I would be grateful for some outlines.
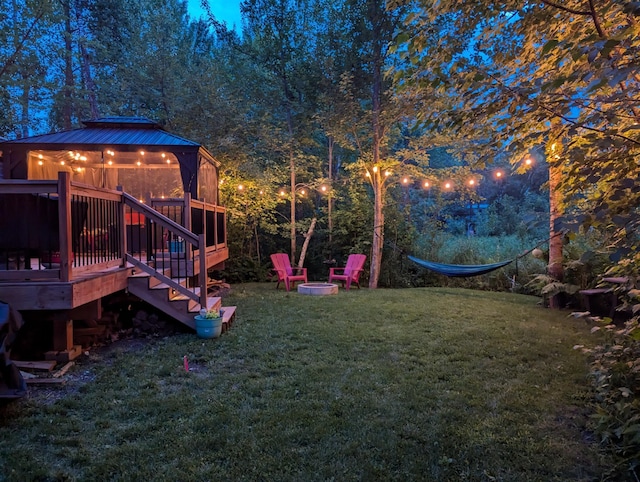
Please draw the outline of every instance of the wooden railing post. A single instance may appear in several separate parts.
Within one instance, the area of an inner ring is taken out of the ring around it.
[[[73,258],[72,243],[71,189],[70,173],[62,171],[58,173],[58,198],[59,228],[60,264],[60,281],[67,282],[72,279],[72,262]]]
[[[207,309],[207,268],[205,238],[205,234],[200,234],[198,238],[199,242],[199,262],[200,266],[199,268],[200,272],[199,276],[200,294],[200,304],[202,308]]]
[[[193,232],[192,226],[191,205],[191,195],[189,192],[185,192],[184,199],[183,225],[189,232]]]
[[[126,206],[124,201],[124,197],[121,193],[120,204],[120,220],[119,233],[120,233],[118,242],[121,250],[122,260],[122,267],[126,266],[127,242],[127,237],[126,232],[127,228],[126,217]],[[124,189],[122,185],[116,186],[116,190],[123,194]]]
[[[206,253],[207,246],[208,247],[206,242],[207,236],[207,207],[208,207],[207,203],[203,201],[202,214],[202,233],[204,237],[205,241],[204,248],[205,253]]]

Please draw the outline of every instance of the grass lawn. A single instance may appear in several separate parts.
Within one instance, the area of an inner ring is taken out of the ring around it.
[[[571,347],[597,341],[585,322],[538,306],[536,298],[513,294],[439,288],[341,291],[337,296],[316,297],[278,291],[266,284],[237,285],[224,303],[238,305],[238,316],[231,330],[217,340],[200,340],[193,334],[181,334],[144,343],[116,343],[108,349],[94,350],[71,370],[69,382],[54,402],[35,395],[4,407],[0,424],[0,480],[74,480],[375,481],[379,480],[490,481],[588,481],[601,478],[598,452],[585,427],[590,403],[585,355]],[[186,354],[191,370],[186,373],[182,362]]]

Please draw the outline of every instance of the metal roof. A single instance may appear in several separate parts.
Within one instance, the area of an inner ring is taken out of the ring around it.
[[[136,149],[142,146],[157,146],[190,147],[197,148],[202,146],[198,143],[170,133],[161,128],[160,125],[148,119],[139,117],[106,117],[95,120],[82,122],[86,127],[59,132],[1,142],[0,145],[46,145],[50,146],[57,145],[81,145],[88,150],[92,146],[103,148],[107,147],[122,148],[129,146]]]

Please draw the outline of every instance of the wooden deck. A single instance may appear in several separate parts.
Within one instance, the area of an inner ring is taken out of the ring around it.
[[[193,311],[216,302],[207,296],[208,270],[221,268],[228,257],[226,238],[226,213],[224,207],[191,200],[189,194],[183,199],[154,199],[147,205],[121,191],[106,190],[70,182],[69,173],[61,173],[57,181],[0,180],[0,299],[21,312],[41,312],[40,319],[54,321],[54,351],[70,354],[74,350],[69,341],[70,320],[99,316],[100,300],[109,295],[131,288],[132,279],[142,273],[151,279],[149,291],[161,284],[166,286],[170,296],[153,298],[155,306],[179,321],[191,327]],[[178,296],[187,299],[188,303],[178,303]]]

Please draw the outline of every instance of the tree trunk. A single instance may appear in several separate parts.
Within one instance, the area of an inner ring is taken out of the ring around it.
[[[563,281],[563,236],[556,235],[555,223],[562,214],[561,203],[561,195],[558,189],[558,185],[561,180],[562,173],[561,167],[557,165],[555,159],[549,162],[549,203],[550,201],[549,251],[548,274],[559,281]]]
[[[291,200],[290,212],[291,220],[290,228],[291,244],[290,260],[293,265],[295,262],[297,246],[296,241],[296,184],[295,161],[294,155],[292,151],[290,151],[290,178]]]
[[[82,68],[83,76],[88,95],[89,106],[92,120],[99,118],[99,113],[96,95],[96,87],[91,74],[91,70],[90,57],[84,42],[80,42],[80,46],[82,59]]]
[[[62,1],[65,22],[64,41],[65,48],[64,52],[65,74],[65,84],[63,88],[63,94],[64,102],[62,112],[63,129],[68,130],[72,129],[72,115],[73,111],[72,100],[72,94],[74,87],[73,67],[72,42],[71,11],[70,0]]]
[[[327,213],[328,217],[328,234],[329,246],[332,250],[332,233],[333,229],[332,216],[333,201],[331,188],[332,190],[333,170],[333,158],[334,140],[332,136],[329,136],[328,141],[328,176],[329,184],[328,201],[327,205],[328,211]]]
[[[22,83],[23,91],[21,97],[21,104],[20,127],[20,137],[24,138],[29,136],[30,103],[30,83],[29,79],[22,79]]]
[[[301,268],[303,267],[306,254],[309,243],[314,231],[317,220],[317,218],[313,217],[310,226],[305,236],[305,240],[302,247],[301,254],[298,264],[298,267]]]
[[[382,130],[380,116],[382,108],[381,102],[382,88],[382,46],[379,22],[375,22],[373,30],[373,42],[374,48],[372,64],[373,71],[372,84],[372,157],[374,168],[372,182],[374,193],[374,222],[370,271],[369,288],[377,288],[380,274],[384,237],[384,217],[383,212],[384,190],[384,174],[379,170],[380,152],[380,147],[382,139],[381,130]]]

